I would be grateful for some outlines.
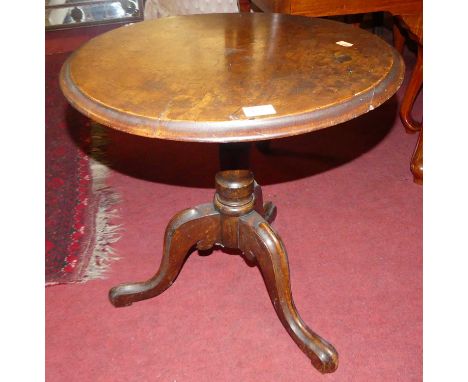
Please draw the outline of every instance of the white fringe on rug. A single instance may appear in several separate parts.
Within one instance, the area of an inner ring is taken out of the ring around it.
[[[120,197],[116,192],[106,185],[106,180],[109,173],[108,162],[105,156],[105,150],[108,143],[107,137],[106,128],[94,122],[90,122],[91,136],[90,170],[92,179],[92,187],[91,191],[97,203],[94,225],[94,240],[90,240],[90,245],[94,245],[94,249],[90,248],[92,251],[89,262],[83,276],[82,282],[94,279],[104,279],[109,268],[111,262],[119,259],[111,245],[120,239],[121,224],[117,225],[110,224],[118,215],[115,207],[120,201]]]

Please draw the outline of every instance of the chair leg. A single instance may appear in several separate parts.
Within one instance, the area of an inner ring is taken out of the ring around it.
[[[423,184],[423,130],[421,130],[418,139],[416,147],[412,157],[411,162],[410,168],[413,175],[414,182],[418,184]]]
[[[414,102],[422,86],[423,78],[423,49],[421,45],[418,45],[418,52],[417,61],[415,66],[403,99],[400,111],[400,117],[407,132],[412,133],[420,131],[416,147],[412,157],[410,166],[413,177],[415,183],[422,184],[423,180],[423,136],[422,132],[424,123],[415,121],[411,115]]]
[[[411,133],[421,130],[422,126],[422,122],[418,122],[413,119],[411,115],[412,110],[414,102],[422,86],[423,76],[423,48],[419,44],[418,49],[417,61],[414,68],[403,99],[402,104],[400,111],[400,116],[401,120],[407,131]]]
[[[402,33],[394,17],[393,28],[393,36],[394,46],[397,51],[401,54],[403,54],[404,47],[405,43],[405,38]]]

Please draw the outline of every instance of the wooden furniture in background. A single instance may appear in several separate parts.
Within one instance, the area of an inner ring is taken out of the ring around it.
[[[418,49],[417,56],[417,60],[407,87],[401,107],[400,111],[400,115],[402,122],[405,127],[407,132],[411,133],[418,132],[419,134],[417,143],[412,157],[410,166],[413,176],[414,181],[419,184],[423,184],[423,123],[415,120],[412,116],[412,111],[414,102],[418,94],[422,87],[423,81],[423,18],[421,13],[417,15],[407,15],[398,17],[401,27],[406,29],[409,35],[417,44]],[[397,49],[402,53],[404,45],[404,37],[402,36]]]
[[[389,12],[393,15],[407,15],[416,14],[422,12],[422,0],[250,0],[253,5],[265,12],[285,13],[299,15],[314,17],[333,16],[353,14],[368,13],[383,11]]]
[[[274,12],[308,16],[313,17],[336,16],[386,11],[393,15],[410,31],[410,35],[418,44],[418,58],[408,87],[405,93],[400,114],[404,125],[409,132],[420,131],[417,145],[412,158],[410,167],[416,183],[422,184],[423,172],[422,160],[423,156],[422,151],[422,125],[411,118],[411,109],[422,83],[422,51],[422,0],[250,0],[253,8],[266,12]],[[399,52],[403,51],[405,39],[399,30],[399,26],[395,24],[393,29],[395,46]]]
[[[376,108],[395,93],[403,81],[404,67],[401,55],[381,39],[363,30],[332,21],[288,15],[253,13],[215,14],[176,17],[147,21],[109,32],[90,41],[67,60],[61,71],[60,84],[65,96],[75,108],[100,123],[129,133],[147,137],[183,141],[220,143],[221,170],[215,177],[216,191],[213,202],[187,209],[175,215],[166,230],[160,269],[147,281],[118,285],[110,291],[110,302],[119,307],[156,296],[172,285],[181,269],[188,252],[194,249],[207,250],[216,245],[240,250],[248,261],[259,266],[276,313],[289,334],[318,370],[324,373],[336,371],[339,356],[333,346],[309,328],[300,317],[292,298],[287,253],[281,239],[270,224],[276,215],[276,207],[270,203],[263,203],[262,191],[249,170],[249,142],[295,135],[324,128],[353,118]]]

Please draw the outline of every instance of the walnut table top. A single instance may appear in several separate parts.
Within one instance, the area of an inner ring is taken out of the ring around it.
[[[401,84],[404,74],[404,64],[399,54],[380,38],[360,29],[333,21],[281,14],[239,13],[184,16],[147,21],[119,28],[94,38],[74,53],[63,66],[60,81],[62,90],[73,106],[94,120],[119,130],[142,136],[184,141],[215,142],[233,142],[263,140],[306,133],[343,122],[373,109],[393,95]]]

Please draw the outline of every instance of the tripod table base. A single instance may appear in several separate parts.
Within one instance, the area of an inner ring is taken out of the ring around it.
[[[111,289],[109,296],[113,305],[117,307],[128,306],[135,302],[157,296],[172,285],[180,271],[188,253],[194,246],[200,250],[206,250],[218,245],[228,248],[240,249],[249,260],[256,263],[261,271],[272,302],[279,318],[294,341],[309,358],[314,366],[323,373],[329,373],[335,371],[338,365],[338,354],[332,345],[311,330],[301,319],[294,304],[291,292],[287,254],[281,239],[270,225],[276,214],[276,207],[271,203],[263,204],[261,187],[254,181],[252,172],[246,170],[219,171],[216,176],[216,191],[213,203],[205,204],[182,211],[175,215],[169,223],[166,230],[162,260],[159,269],[155,275],[147,281],[141,282],[122,284]]]

